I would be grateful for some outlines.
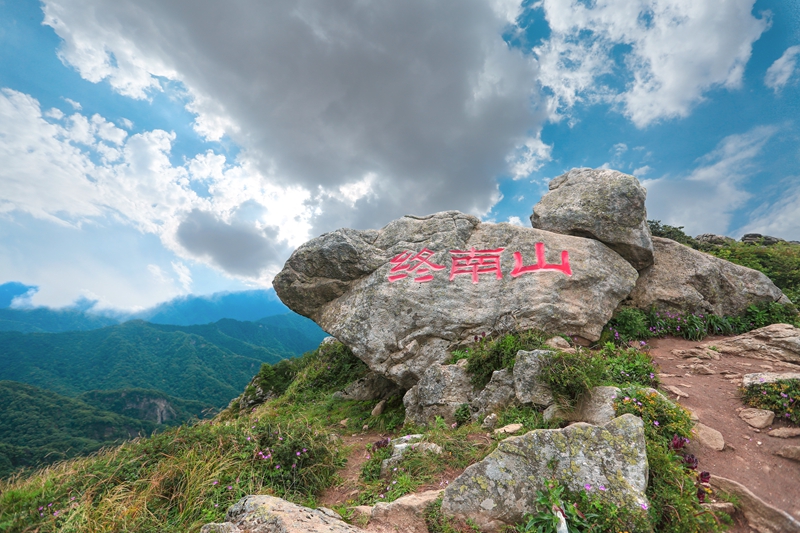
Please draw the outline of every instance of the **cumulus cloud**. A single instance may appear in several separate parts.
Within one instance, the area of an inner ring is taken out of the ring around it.
[[[640,128],[664,118],[686,117],[694,105],[703,99],[703,93],[717,87],[732,89],[740,86],[745,66],[751,54],[752,45],[769,26],[768,14],[758,18],[750,14],[755,0],[735,0],[719,3],[690,0],[599,0],[589,3],[578,0],[543,0],[542,6],[552,32],[550,38],[533,49],[540,62],[542,83],[553,92],[560,112],[566,112],[579,101],[613,103]],[[614,85],[609,79],[622,80],[623,89]]]
[[[759,233],[778,237],[788,240],[800,241],[800,176],[789,176],[778,185],[781,191],[780,195],[776,200],[763,202],[751,213],[750,220],[738,233]]]
[[[754,162],[761,153],[764,146],[777,132],[779,128],[772,126],[759,126],[743,134],[730,135],[722,140],[715,149],[698,160],[698,166],[686,176],[664,177],[642,181],[642,185],[647,189],[647,204],[648,218],[660,220],[667,224],[684,226],[689,234],[704,232],[726,234],[729,230],[733,211],[743,206],[752,197],[744,188],[745,182],[756,170]]]
[[[294,3],[241,1],[234,4],[116,0],[45,0],[45,20],[63,40],[60,57],[91,81],[107,80],[118,92],[138,99],[162,89],[162,78],[182,81],[191,99],[188,109],[197,115],[196,130],[211,140],[228,134],[243,150],[241,156],[276,186],[300,188],[307,193],[312,235],[342,226],[376,227],[406,213],[425,213],[454,208],[482,215],[499,199],[495,177],[505,175],[519,176],[534,171],[549,159],[549,148],[540,141],[539,132],[548,112],[536,89],[537,62],[502,41],[502,33],[520,14],[520,1],[496,0],[377,2],[306,0]]]
[[[773,89],[777,93],[788,83],[796,68],[797,56],[800,55],[800,45],[795,45],[788,48],[766,71],[764,82],[766,86]]]

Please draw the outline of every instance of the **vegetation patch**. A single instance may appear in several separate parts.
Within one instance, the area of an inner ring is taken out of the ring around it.
[[[744,403],[752,407],[774,411],[776,419],[780,419],[795,425],[800,425],[800,380],[793,379],[791,380],[782,380],[771,383],[759,383],[742,389],[742,398]]]

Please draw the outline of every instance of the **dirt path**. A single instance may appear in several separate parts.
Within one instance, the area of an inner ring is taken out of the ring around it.
[[[743,374],[767,371],[790,371],[778,364],[764,360],[739,357],[723,356],[718,360],[703,360],[717,373],[710,375],[693,374],[686,360],[671,354],[672,350],[697,347],[698,342],[671,338],[651,340],[651,354],[662,372],[662,384],[675,386],[688,394],[688,398],[680,397],[677,402],[693,411],[702,423],[719,431],[725,439],[725,449],[719,452],[692,442],[691,450],[700,460],[700,469],[740,482],[766,502],[800,519],[800,463],[774,455],[781,446],[789,444],[800,445],[800,438],[789,439],[775,438],[766,435],[770,429],[786,426],[784,422],[776,420],[773,426],[760,430],[751,427],[738,417],[737,408],[745,407],[739,398],[739,388]],[[721,372],[735,372],[739,376],[727,380]],[[713,342],[714,338],[709,336],[703,343]],[[666,392],[673,401],[677,395]]]

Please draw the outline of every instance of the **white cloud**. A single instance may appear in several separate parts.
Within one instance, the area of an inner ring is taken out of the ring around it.
[[[82,105],[78,102],[69,98],[64,98],[65,101],[72,106],[74,110],[78,111],[82,109]]]
[[[771,88],[777,93],[786,85],[796,69],[797,57],[800,53],[800,45],[790,47],[767,69],[764,82],[767,87]]]
[[[191,272],[187,266],[181,262],[177,261],[173,261],[171,264],[173,269],[177,275],[179,282],[185,291],[188,293],[191,291],[192,279]]]
[[[646,165],[642,166],[633,170],[633,175],[637,177],[637,178],[643,176],[644,176],[649,173],[652,169],[650,166]]]
[[[779,129],[771,126],[759,126],[743,134],[730,135],[722,140],[715,149],[698,160],[699,165],[688,175],[679,177],[664,177],[641,181],[648,192],[647,199],[648,218],[659,220],[667,224],[684,226],[688,234],[711,233],[725,234],[729,231],[733,211],[743,206],[752,197],[743,187],[747,179],[756,171],[755,162],[762,152],[763,147]]]
[[[589,5],[579,0],[544,0],[542,4],[552,31],[550,38],[533,50],[541,65],[543,83],[552,90],[560,111],[566,112],[579,101],[615,103],[640,128],[662,119],[687,116],[694,105],[702,100],[704,92],[717,87],[738,88],[754,42],[769,26],[768,15],[757,19],[750,13],[755,0],[733,0],[726,2],[699,2],[695,0],[597,0]],[[607,83],[607,74],[617,74],[623,80],[624,90]],[[619,53],[625,68],[614,66]]]
[[[550,112],[537,91],[537,62],[505,44],[501,35],[520,14],[520,0],[463,0],[375,3],[350,0],[334,4],[324,0],[289,3],[242,0],[235,9],[212,3],[117,0],[44,0],[45,21],[64,41],[59,56],[87,79],[96,82],[107,80],[119,93],[145,99],[152,91],[163,90],[161,79],[177,80],[185,86],[190,102],[186,108],[196,114],[195,129],[211,141],[227,135],[242,148],[239,161],[277,187],[312,191],[299,214],[300,226],[314,234],[344,226],[373,228],[409,212],[428,213],[444,209],[458,209],[480,215],[488,212],[499,197],[495,177],[504,175],[521,176],[536,170],[550,158],[550,148],[542,143],[538,133]],[[357,182],[372,175],[368,192]]]
[[[507,221],[510,224],[522,227],[526,227],[525,226],[519,216],[510,216]]]
[[[770,202],[764,202],[751,213],[750,220],[737,234],[758,233],[796,241],[800,240],[800,176],[792,176],[785,179],[781,186],[782,192],[777,200]]]

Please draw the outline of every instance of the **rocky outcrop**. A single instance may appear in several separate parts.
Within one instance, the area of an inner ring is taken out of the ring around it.
[[[669,239],[653,237],[655,260],[653,265],[640,271],[640,276],[633,291],[623,305],[633,307],[647,311],[653,308],[659,311],[704,314],[715,314],[721,316],[741,315],[751,304],[774,302],[790,303],[784,294],[762,273],[692,249]]]
[[[734,495],[739,501],[739,507],[750,527],[760,533],[800,533],[800,522],[787,513],[772,506],[763,501],[744,486],[735,481],[715,475],[712,475],[710,482],[711,486],[715,489]]]
[[[549,388],[544,385],[538,378],[538,376],[545,358],[553,353],[551,350],[535,350],[533,351],[519,351],[516,356],[513,374],[515,393],[517,401],[522,404],[535,404],[541,406],[547,406],[553,404],[553,398]]]
[[[702,234],[695,237],[695,241],[696,240],[701,243],[715,245],[724,245],[735,241],[735,239],[725,236],[714,234],[708,233],[706,234]]]
[[[332,510],[323,508],[313,509],[294,504],[280,498],[264,495],[250,495],[243,498],[229,509],[226,516],[226,522],[206,524],[200,529],[200,533],[360,533],[361,529],[346,523]]]
[[[392,502],[387,503],[381,502],[376,504],[371,511],[369,518],[369,531],[381,531],[392,532],[401,531],[405,533],[428,533],[424,515],[427,507],[435,501],[441,494],[443,490],[431,490],[404,496]]]
[[[515,389],[515,380],[511,370],[505,369],[494,372],[490,381],[487,385],[471,402],[472,420],[477,422],[482,420],[491,413],[498,413],[510,406],[516,404]]]
[[[524,514],[536,511],[535,499],[537,490],[542,490],[549,479],[553,479],[570,490],[579,491],[588,487],[602,497],[635,511],[640,511],[648,505],[645,493],[648,475],[648,469],[642,419],[626,413],[601,427],[577,423],[560,430],[536,430],[518,437],[510,437],[502,441],[495,450],[482,461],[471,466],[446,488],[441,512],[474,521],[485,531],[498,531],[502,526],[514,524],[522,520]]]
[[[786,242],[785,240],[780,238],[756,233],[750,233],[745,235],[741,238],[741,242],[748,244],[758,244],[766,246],[770,246],[776,244],[780,242]]]
[[[464,364],[450,365],[433,364],[423,375],[417,384],[406,392],[403,399],[406,413],[406,423],[424,424],[438,416],[443,418],[449,425],[455,422],[455,412],[461,405],[466,404],[474,397],[474,391]]]
[[[333,397],[346,400],[366,401],[377,400],[383,400],[399,394],[402,390],[398,385],[377,373],[370,371],[364,376],[348,385],[344,390],[335,392]]]
[[[713,345],[715,350],[722,355],[729,355],[786,362],[800,364],[800,329],[788,324],[773,324],[737,336],[704,343],[701,347],[709,347]]]
[[[419,434],[411,434],[396,439],[391,442],[392,449],[392,453],[390,457],[382,461],[380,477],[385,478],[390,476],[394,467],[402,461],[404,455],[410,450],[415,450],[421,452],[426,452],[441,456],[443,450],[438,444],[423,441],[425,435]]]
[[[432,365],[445,361],[450,347],[477,334],[496,331],[538,329],[596,340],[619,302],[630,293],[638,274],[622,257],[598,241],[509,225],[482,223],[475,217],[452,211],[421,217],[406,216],[379,230],[361,231],[342,229],[321,236],[296,249],[272,284],[280,298],[290,309],[311,318],[348,347],[373,370],[407,389],[412,387]]]
[[[624,174],[615,170],[580,168],[570,171],[553,179],[549,185],[549,190],[534,207],[531,222],[533,227],[556,233],[596,239],[607,245],[628,261],[638,270],[653,264],[653,247],[645,207],[646,191],[634,176]]]

